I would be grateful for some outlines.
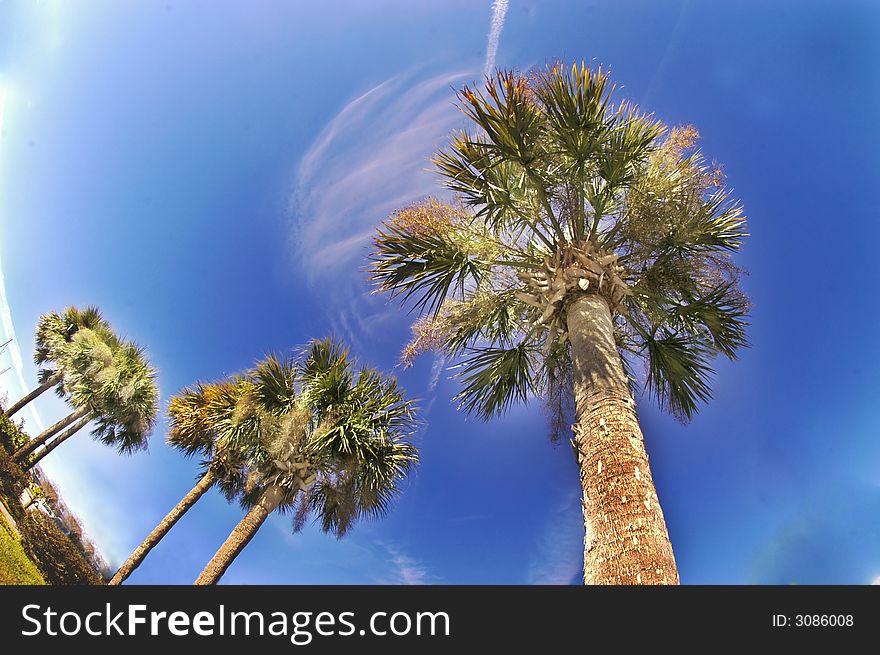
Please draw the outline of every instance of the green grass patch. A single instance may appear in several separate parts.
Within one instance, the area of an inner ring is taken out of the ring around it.
[[[25,513],[19,502],[20,495],[29,483],[29,477],[11,457],[11,453],[28,440],[27,435],[0,411],[0,498],[16,522],[21,538],[11,532],[4,520],[0,519],[0,584],[50,584],[55,585],[104,584],[104,579],[87,555],[79,532],[68,534],[53,520],[36,510]]]
[[[0,585],[42,585],[46,584],[38,569],[28,557],[18,539],[4,521],[0,519]]]

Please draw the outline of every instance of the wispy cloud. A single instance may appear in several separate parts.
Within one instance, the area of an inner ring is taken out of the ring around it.
[[[426,417],[429,414],[437,398],[436,392],[442,374],[445,369],[447,358],[443,355],[439,354],[435,354],[433,360],[429,379],[426,391],[427,397],[421,410]]]
[[[509,3],[508,0],[494,0],[492,7],[492,14],[488,39],[486,57],[484,68],[484,76],[490,75],[494,67],[501,34],[504,24]]]
[[[387,560],[391,568],[390,572],[381,580],[379,584],[398,585],[422,585],[435,583],[436,579],[429,571],[426,565],[417,559],[406,554],[397,547],[382,541],[381,546],[387,553]]]
[[[303,156],[297,169],[291,196],[292,248],[295,261],[310,283],[323,298],[333,330],[359,348],[359,339],[377,334],[390,316],[383,301],[371,295],[364,282],[364,266],[370,239],[379,223],[394,210],[417,199],[437,192],[436,178],[428,170],[428,158],[445,140],[462,119],[452,100],[452,90],[472,73],[463,70],[439,73],[420,80],[414,72],[392,76],[351,100],[329,121]]]
[[[584,537],[580,489],[573,489],[554,510],[547,519],[538,537],[535,552],[531,558],[526,575],[527,584],[561,585],[569,584],[582,569],[583,563],[583,541]]]
[[[428,387],[428,392],[434,392],[439,384],[440,377],[445,366],[446,361],[446,357],[442,355],[437,355],[434,360],[432,366],[431,374]]]
[[[411,70],[390,77],[352,98],[329,120],[302,157],[295,173],[290,199],[292,246],[293,258],[308,280],[323,296],[333,330],[358,347],[360,338],[375,336],[389,317],[388,308],[365,287],[363,270],[370,239],[379,223],[393,211],[415,200],[439,192],[435,175],[428,171],[428,157],[448,140],[450,133],[463,122],[462,115],[453,102],[452,90],[474,76],[474,69],[441,72],[422,78],[421,71]],[[493,68],[509,1],[494,0],[484,68]],[[440,370],[435,365],[434,387]]]
[[[467,72],[442,73],[420,81],[412,81],[412,75],[398,75],[388,79],[350,101],[328,123],[302,158],[296,176],[293,197],[295,255],[313,281],[334,277],[360,263],[366,246],[377,224],[397,207],[434,190],[434,179],[426,170],[428,157],[447,136],[460,119],[460,114],[450,100],[450,89],[465,78]]]

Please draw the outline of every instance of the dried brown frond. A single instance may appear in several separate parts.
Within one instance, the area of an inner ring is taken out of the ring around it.
[[[418,319],[412,326],[412,338],[403,349],[400,355],[400,364],[406,368],[410,368],[418,356],[426,352],[442,350],[448,328],[448,322],[446,316],[441,312],[436,318],[428,315]]]
[[[717,188],[723,188],[726,177],[723,167],[721,164],[713,160],[707,171],[707,186]]]
[[[420,236],[435,236],[445,234],[459,217],[460,210],[452,205],[440,201],[435,198],[429,198],[412,204],[393,213],[387,224],[408,233]]]
[[[696,128],[691,125],[675,126],[669,130],[668,134],[663,146],[669,153],[679,157],[687,150],[693,148],[699,139],[700,135]]]
[[[565,437],[571,437],[571,426],[575,419],[575,402],[573,390],[574,386],[571,367],[560,369],[558,377],[550,378],[547,383],[543,397],[543,410],[548,426],[548,435],[551,442],[558,443]]]

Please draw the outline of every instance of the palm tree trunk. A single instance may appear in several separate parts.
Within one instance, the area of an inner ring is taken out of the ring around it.
[[[47,390],[61,382],[63,375],[59,372],[50,377],[47,381],[23,397],[12,406],[6,410],[6,414],[9,418],[18,411]]]
[[[13,459],[20,462],[37,448],[58,432],[78,420],[91,413],[92,411],[87,405],[77,409],[69,415],[48,428],[14,453]]]
[[[284,490],[275,484],[265,490],[259,500],[238,524],[227,539],[201,573],[194,584],[199,585],[211,585],[216,584],[241,551],[245,548],[269,515],[277,508],[284,495]]]
[[[575,438],[583,495],[583,510],[585,525],[585,584],[678,584],[679,578],[665,522],[653,482],[635,405],[614,339],[611,314],[606,300],[596,295],[583,295],[574,301],[568,310],[567,323],[573,354],[576,413]]]
[[[108,585],[119,585],[130,576],[148,554],[170,530],[176,523],[214,484],[216,480],[216,474],[210,468],[194,487],[165,517],[137,548],[133,552],[118,570],[109,582]]]
[[[22,466],[23,470],[29,470],[56,448],[75,434],[91,421],[94,416],[94,412],[90,412],[76,423],[53,440],[31,460],[26,463],[26,466]],[[25,463],[23,459],[21,463]]]

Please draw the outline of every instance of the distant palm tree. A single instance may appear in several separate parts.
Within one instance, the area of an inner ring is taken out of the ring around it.
[[[162,520],[120,567],[108,584],[119,585],[129,577],[149,553],[191,507],[211,488],[218,485],[230,501],[242,490],[241,465],[241,452],[245,451],[237,439],[229,439],[229,433],[218,434],[217,427],[226,424],[236,409],[236,403],[242,392],[250,386],[248,380],[240,375],[224,381],[207,384],[198,384],[191,388],[186,388],[170,400],[168,411],[171,423],[167,440],[169,444],[190,456],[198,454],[203,457],[203,473],[196,484]]]
[[[142,349],[132,342],[119,340],[110,330],[80,327],[69,343],[65,343],[59,358],[65,362],[64,379],[64,391],[69,403],[76,408],[71,414],[17,450],[12,457],[26,468],[30,468],[90,422],[94,422],[93,435],[107,445],[114,445],[123,455],[145,448],[158,411],[158,393],[155,370],[151,367]],[[56,426],[65,427],[74,424],[48,444],[49,439],[57,432]],[[29,457],[43,444],[44,449],[34,457]]]
[[[723,186],[722,175],[695,151],[696,131],[689,127],[670,130],[626,103],[612,104],[608,74],[582,66],[554,66],[528,77],[503,71],[487,81],[485,92],[465,87],[459,94],[460,106],[477,131],[460,133],[433,161],[460,204],[426,201],[397,212],[378,232],[371,267],[373,279],[382,289],[413,303],[423,314],[403,355],[404,362],[431,348],[459,358],[460,408],[487,419],[535,396],[544,398],[557,439],[573,424],[575,456],[580,469],[585,527],[585,582],[600,584],[675,584],[680,580],[652,477],[631,389],[634,361],[644,361],[647,388],[664,409],[687,421],[710,396],[711,360],[719,353],[733,359],[746,342],[747,301],[738,285],[740,271],[730,259],[746,237],[743,213]]]
[[[89,306],[82,310],[71,305],[60,314],[54,311],[43,315],[39,318],[35,334],[35,346],[34,363],[41,367],[38,377],[41,384],[6,410],[6,414],[10,417],[47,390],[53,387],[58,388],[60,397],[64,397],[63,378],[67,363],[64,354],[66,346],[80,328],[110,331],[110,326],[95,306]]]
[[[42,317],[37,329],[37,347],[35,359],[43,363],[51,363],[51,367],[44,368],[40,373],[41,378],[48,377],[47,383],[57,378],[56,392],[74,408],[72,412],[42,432],[17,450],[13,457],[19,461],[24,461],[30,454],[64,429],[69,428],[59,435],[64,441],[90,422],[97,414],[97,396],[101,388],[96,376],[111,366],[114,349],[119,347],[119,340],[102,319],[100,324],[89,327],[67,320],[67,315],[76,308],[70,308],[62,318],[53,312]]]
[[[92,434],[106,445],[115,447],[120,454],[127,454],[146,449],[158,412],[159,391],[156,381],[156,371],[150,364],[144,349],[130,340],[126,340],[119,343],[114,350],[111,367],[98,371],[92,383],[86,382],[85,397],[89,395],[88,386],[98,387],[98,404]],[[71,393],[75,401],[78,389]]]
[[[216,584],[238,554],[246,546],[269,515],[278,508],[295,510],[294,528],[299,530],[310,515],[316,516],[323,530],[341,537],[359,517],[384,515],[401,489],[401,484],[419,459],[416,448],[404,439],[416,426],[412,404],[405,399],[395,380],[367,367],[355,370],[357,365],[345,348],[330,340],[312,341],[301,362],[270,357],[259,363],[250,376],[250,387],[241,395],[234,413],[218,427],[218,432],[254,445],[244,471],[246,475],[244,502],[251,508],[195,581],[197,585]]]

